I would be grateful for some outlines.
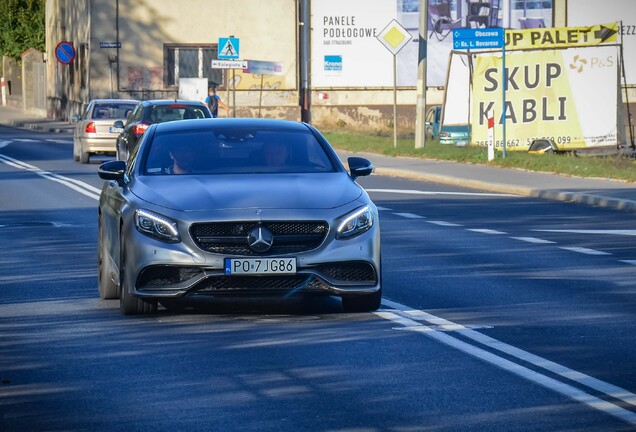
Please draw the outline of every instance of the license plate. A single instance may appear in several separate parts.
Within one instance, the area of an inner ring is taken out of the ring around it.
[[[225,258],[225,275],[245,275],[296,274],[296,257],[284,257],[282,258]]]
[[[109,129],[110,134],[111,133],[119,133],[123,132],[123,128],[111,127]]]

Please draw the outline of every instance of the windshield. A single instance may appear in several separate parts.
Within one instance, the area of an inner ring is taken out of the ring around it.
[[[152,109],[148,120],[152,123],[159,123],[178,120],[189,119],[197,119],[209,117],[211,116],[206,114],[203,107],[195,105],[173,104],[171,105],[162,105],[154,106]]]
[[[128,115],[135,107],[135,103],[103,103],[101,104],[96,104],[93,110],[92,115],[92,119],[125,119]]]
[[[323,147],[309,131],[224,129],[156,133],[147,152],[144,173],[148,175],[192,174],[279,173],[309,173],[334,172],[335,168]]]

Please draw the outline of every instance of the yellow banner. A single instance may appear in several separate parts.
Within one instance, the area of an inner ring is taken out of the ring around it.
[[[617,141],[617,118],[618,58],[617,47],[602,46],[591,48],[573,48],[561,50],[538,50],[527,52],[516,52],[506,55],[506,147],[510,150],[526,150],[535,139],[550,139],[561,149],[615,145]],[[502,59],[500,54],[489,53],[476,57],[473,77],[472,144],[485,146],[489,144],[488,119],[494,117],[494,146],[500,150],[503,146],[502,100],[501,75]]]
[[[506,45],[505,46],[506,50],[551,49],[560,48],[592,46],[613,43],[617,43],[618,39],[617,35],[619,30],[618,23],[613,23],[582,27],[546,28],[540,28],[517,30],[505,30]]]

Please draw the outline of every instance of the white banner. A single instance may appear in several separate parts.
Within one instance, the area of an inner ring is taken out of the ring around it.
[[[568,26],[577,26],[590,25],[607,22],[619,22],[619,41],[623,40],[623,52],[625,63],[626,80],[628,85],[636,85],[636,2],[633,0],[603,0],[602,2],[598,0],[569,0],[567,10],[567,22]]]
[[[398,17],[396,0],[319,0],[311,2],[312,16],[312,66],[312,87],[393,87],[393,60],[392,55],[377,38],[381,31],[394,19],[406,27]],[[404,75],[412,73],[408,67],[398,67],[398,86],[415,86],[415,79],[405,83]],[[402,56],[409,57],[410,47],[405,47],[398,55],[398,63]],[[417,65],[415,61],[410,67],[417,73]],[[417,21],[414,33],[417,41]],[[414,45],[417,52],[417,44],[408,43]]]

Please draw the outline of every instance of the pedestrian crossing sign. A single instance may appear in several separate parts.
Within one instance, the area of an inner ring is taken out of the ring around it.
[[[228,37],[230,38],[219,38],[218,45],[219,49],[217,58],[221,60],[226,60],[239,59],[240,57],[239,51],[240,47],[240,42],[239,38]]]

